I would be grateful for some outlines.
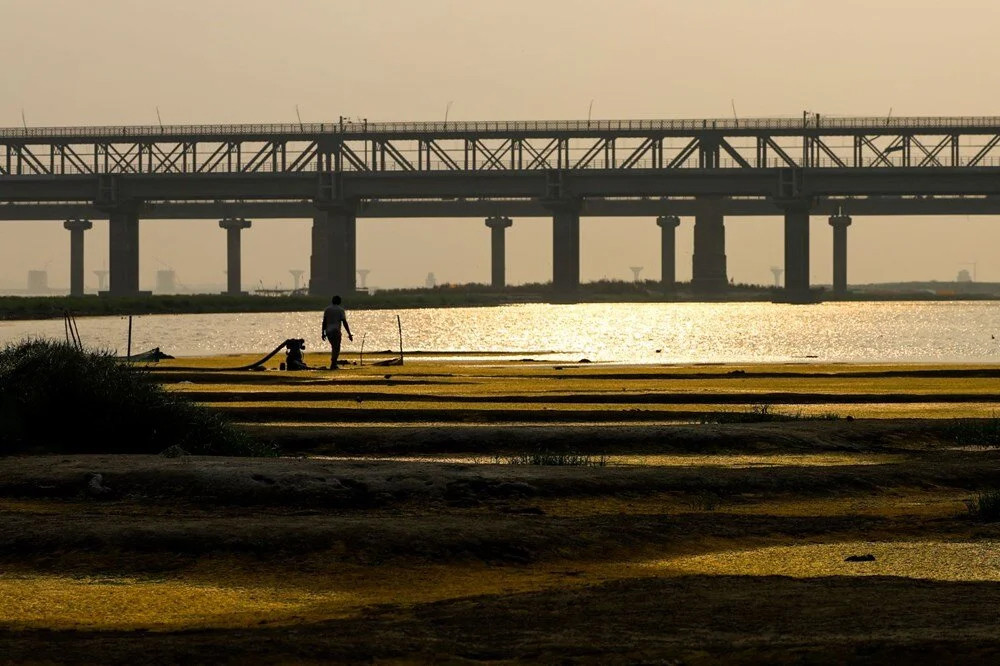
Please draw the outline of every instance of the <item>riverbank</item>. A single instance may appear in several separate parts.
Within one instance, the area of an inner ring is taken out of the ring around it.
[[[639,366],[406,358],[401,366],[383,354],[346,357],[342,370],[281,371],[276,362],[259,371],[233,371],[247,360],[240,356],[166,360],[147,366],[150,376],[178,395],[213,407],[284,450],[278,459],[195,457],[176,452],[157,456],[19,456],[0,459],[0,651],[13,663],[112,663],[465,663],[476,661],[543,663],[881,663],[901,657],[916,663],[991,663],[1000,655],[994,620],[1000,580],[995,563],[1000,525],[969,509],[1000,484],[999,366],[799,364],[680,366]]]
[[[347,297],[353,309],[375,310],[409,308],[481,307],[513,304],[544,303],[768,302],[790,302],[781,288],[756,285],[732,285],[723,293],[709,294],[692,291],[689,283],[680,283],[673,291],[665,292],[660,284],[654,281],[632,282],[600,281],[582,284],[576,294],[554,294],[550,285],[530,284],[497,289],[478,284],[446,285],[433,288],[382,290],[372,293],[361,291]],[[127,315],[322,311],[330,297],[298,294],[266,295],[189,294],[167,295],[156,294],[133,297],[81,296],[0,296],[0,319],[15,320],[61,318],[67,312],[77,316],[123,316]],[[816,287],[806,296],[798,296],[793,302],[854,301],[960,301],[1000,299],[1000,284],[978,283],[909,283],[888,285],[863,285],[846,294],[834,296],[828,289]]]

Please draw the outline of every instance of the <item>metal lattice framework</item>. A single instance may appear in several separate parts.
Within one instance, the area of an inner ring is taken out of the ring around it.
[[[224,174],[336,172],[342,173],[530,171],[811,168],[881,169],[899,167],[984,167],[1000,165],[1000,117],[837,118],[805,115],[800,119],[747,119],[452,122],[442,123],[377,123],[340,121],[335,123],[162,126],[124,126],[0,129],[0,176],[39,175]]]

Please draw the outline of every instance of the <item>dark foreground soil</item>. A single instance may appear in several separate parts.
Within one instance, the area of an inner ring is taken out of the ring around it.
[[[29,456],[0,458],[0,663],[570,663],[619,664],[788,663],[997,663],[1000,658],[1000,574],[971,581],[883,575],[778,576],[746,573],[651,573],[636,563],[773,546],[843,544],[837,559],[858,553],[858,542],[930,542],[990,544],[1000,540],[1000,525],[972,517],[966,506],[981,490],[1000,487],[1000,450],[955,447],[919,422],[801,421],[789,423],[630,427],[583,436],[577,430],[506,428],[469,432],[426,427],[368,438],[367,447],[290,432],[283,443],[298,442],[296,456],[269,460],[147,456]],[[2,609],[23,600],[20,582],[89,581],[103,590],[144,582],[169,588],[174,583],[266,590],[263,599],[290,591],[340,589],[360,595],[358,603],[318,602],[285,612],[254,611],[261,598],[248,593],[244,607],[205,622],[179,615],[163,623],[132,615],[131,601],[109,610],[96,592],[34,618],[20,618]],[[650,458],[657,464],[563,465],[496,464],[544,435],[549,445],[583,440],[582,452],[700,455],[687,464]],[[461,460],[435,462],[342,457],[353,448],[383,454],[470,454]],[[488,442],[481,451],[465,448],[461,442]]]

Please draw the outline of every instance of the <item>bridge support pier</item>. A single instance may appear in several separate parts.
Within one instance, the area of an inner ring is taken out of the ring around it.
[[[109,212],[109,283],[108,296],[140,296],[139,285],[139,220],[137,212],[132,208],[115,208]]]
[[[791,301],[807,300],[809,292],[809,228],[811,201],[807,199],[795,199],[778,202],[784,210],[784,239],[785,285],[786,297]]]
[[[84,231],[91,229],[93,225],[90,220],[82,219],[72,219],[64,221],[64,228],[70,231],[70,296],[84,296]]]
[[[491,286],[498,289],[505,287],[505,235],[506,229],[512,226],[512,220],[508,217],[496,216],[486,218],[485,225],[491,229]]]
[[[553,215],[553,289],[556,293],[565,295],[574,294],[579,290],[580,278],[580,204],[572,201],[560,201],[547,203]]]
[[[309,290],[310,295],[338,295],[353,294],[356,290],[356,206],[346,203],[341,204],[324,204],[313,218]]]
[[[675,232],[680,223],[679,217],[675,215],[666,215],[657,217],[656,222],[661,229],[661,287],[666,292],[674,291],[676,284],[676,247]]]
[[[845,295],[847,291],[847,229],[852,223],[851,217],[839,212],[829,218],[829,223],[833,228],[833,293],[840,296]]]
[[[704,293],[717,293],[725,291],[728,286],[724,219],[721,199],[717,197],[702,197],[698,199],[702,211],[695,216],[694,237],[694,247],[692,259],[692,289]]]
[[[241,287],[241,231],[251,227],[251,221],[241,218],[225,218],[219,221],[219,227],[227,231],[227,289],[224,293],[230,295],[241,295],[245,294]]]

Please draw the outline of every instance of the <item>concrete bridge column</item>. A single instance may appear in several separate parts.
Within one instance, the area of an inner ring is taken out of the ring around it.
[[[139,296],[139,219],[136,210],[130,207],[120,207],[112,210],[109,214],[109,288],[107,296]]]
[[[219,221],[219,227],[227,231],[227,289],[225,293],[231,295],[239,295],[244,294],[241,287],[241,231],[251,227],[251,221],[241,218],[225,218]]]
[[[804,299],[809,293],[809,222],[811,203],[807,198],[778,202],[785,211],[784,230],[785,283],[786,295],[792,300]]]
[[[548,204],[553,213],[553,291],[562,294],[572,294],[578,292],[580,281],[580,208],[578,203],[570,201],[562,201]]]
[[[82,219],[72,219],[64,221],[64,228],[70,231],[70,296],[84,296],[84,231],[91,229],[93,225],[90,220]]]
[[[728,287],[727,267],[725,249],[725,237],[724,218],[721,208],[721,200],[717,197],[702,197],[698,199],[702,211],[695,216],[694,237],[694,247],[692,261],[692,289],[702,292],[716,293],[725,291]]]
[[[839,213],[829,218],[829,223],[833,228],[833,294],[844,295],[847,291],[847,228],[852,224],[852,217]]]
[[[493,216],[486,219],[485,224],[491,231],[491,285],[495,288],[503,288],[505,284],[505,235],[506,229],[512,226],[512,221],[509,217]]]
[[[350,294],[356,291],[356,206],[349,204],[325,205],[313,218],[309,291],[310,295],[322,295],[326,296]]]
[[[311,230],[311,248],[308,290],[309,295],[321,295],[329,297],[332,295],[332,287],[329,274],[329,263],[328,259],[329,249],[329,234],[328,215],[324,212],[317,212],[313,217],[313,222]]]
[[[679,217],[674,215],[658,216],[656,222],[661,229],[661,286],[664,291],[671,291],[676,287],[676,249],[675,232],[680,223]]]

